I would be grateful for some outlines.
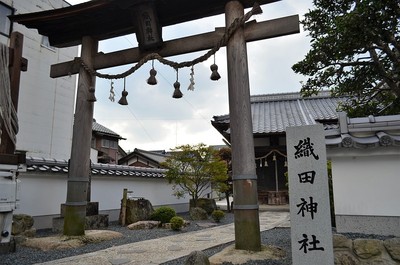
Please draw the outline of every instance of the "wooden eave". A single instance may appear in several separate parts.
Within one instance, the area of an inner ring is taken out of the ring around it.
[[[136,32],[132,12],[136,6],[145,3],[153,3],[155,7],[159,23],[161,27],[169,26],[202,18],[221,14],[225,12],[225,4],[231,0],[155,0],[151,1],[147,0],[94,0],[84,3],[63,8],[39,12],[14,15],[9,16],[10,20],[24,25],[29,28],[35,28],[41,34],[49,37],[50,45],[57,47],[67,47],[81,44],[82,36],[89,36],[101,40],[130,34]],[[245,8],[252,7],[256,1],[261,5],[279,1],[281,0],[239,0]]]

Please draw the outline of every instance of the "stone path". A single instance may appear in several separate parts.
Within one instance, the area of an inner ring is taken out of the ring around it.
[[[39,264],[48,265],[118,265],[128,264],[131,265],[142,265],[159,264],[185,256],[196,250],[202,250],[230,242],[234,242],[234,224],[229,224],[221,226],[204,229],[199,231],[191,232],[150,240],[134,243],[113,247],[103,250],[86,254],[51,261]],[[263,231],[271,229],[275,227],[289,226],[289,212],[269,212],[260,212],[260,230]]]

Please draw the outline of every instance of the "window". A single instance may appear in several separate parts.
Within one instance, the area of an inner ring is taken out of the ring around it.
[[[51,50],[54,51],[56,50],[56,48],[50,45],[49,38],[46,36],[42,36],[41,46]]]
[[[117,149],[118,147],[118,142],[113,140],[103,139],[102,140],[102,147],[114,149]]]
[[[8,17],[8,16],[13,14],[14,10],[10,7],[0,2],[0,34],[8,37],[10,36],[12,29],[11,25],[12,26],[11,22]]]
[[[107,147],[108,149],[109,145],[109,140],[107,139],[102,139],[102,147]]]

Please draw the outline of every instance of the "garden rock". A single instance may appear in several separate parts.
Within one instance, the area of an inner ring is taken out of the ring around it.
[[[154,211],[153,207],[149,200],[143,199],[142,198],[137,200],[133,199],[129,199],[127,200],[126,211],[126,220],[125,224],[131,224],[136,222],[145,220],[149,220]],[[121,219],[120,222],[121,224]]]
[[[353,242],[353,246],[355,254],[361,258],[366,259],[377,256],[381,255],[383,250],[384,250],[383,243],[381,240],[373,239],[355,239]]]
[[[197,198],[197,205],[194,205],[194,204],[193,200],[190,200],[190,206],[191,208],[195,207],[199,207],[205,210],[209,216],[215,209],[216,211],[217,207],[216,203],[214,199],[203,198],[199,198],[198,200]]]
[[[341,265],[358,265],[360,262],[354,256],[349,253],[348,253],[345,251],[335,251],[335,253],[334,264]]]
[[[207,256],[201,251],[194,251],[190,253],[184,264],[187,265],[210,265],[210,262]]]
[[[22,246],[38,249],[43,251],[47,251],[56,249],[59,250],[73,248],[78,248],[88,244],[110,240],[122,237],[124,236],[122,234],[114,231],[102,230],[87,230],[83,236],[52,236],[48,237],[32,238],[28,239],[21,244]]]
[[[159,226],[160,224],[160,222],[158,221],[139,221],[134,223],[133,223],[127,226],[128,229],[133,230],[148,229],[152,229]]]
[[[283,249],[270,245],[261,245],[261,251],[250,251],[246,250],[236,249],[234,244],[232,244],[221,251],[221,252],[217,253],[210,257],[210,264],[216,265],[231,264],[253,264],[257,261],[275,260],[279,260],[285,258],[287,254]]]
[[[192,220],[206,220],[208,219],[208,215],[206,211],[203,209],[199,207],[195,207],[190,209],[190,216]]]
[[[339,234],[334,234],[333,237],[333,247],[339,249],[351,249],[352,247],[352,240],[347,238],[346,236]]]
[[[391,238],[393,239],[388,239],[384,241],[384,245],[386,248],[389,254],[392,258],[393,259],[400,262],[400,238]]]
[[[32,228],[34,223],[34,220],[32,216],[25,214],[15,214],[13,216],[12,231],[12,235],[20,235],[28,237],[32,237],[35,236],[36,231],[37,230]]]

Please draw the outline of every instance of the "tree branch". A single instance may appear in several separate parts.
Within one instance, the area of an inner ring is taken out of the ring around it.
[[[382,78],[389,87],[395,94],[398,89],[398,85],[397,87],[396,81],[395,83],[392,78],[386,71],[384,67],[380,62],[378,55],[376,53],[375,49],[371,48],[370,50],[371,58],[373,59],[374,63],[375,66],[378,72],[381,76]]]

